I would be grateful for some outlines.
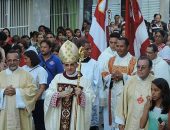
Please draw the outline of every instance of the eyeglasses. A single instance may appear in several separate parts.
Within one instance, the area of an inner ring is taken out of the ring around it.
[[[14,60],[10,59],[6,61],[9,63],[13,63],[11,62],[15,63],[19,61],[19,59],[12,59]]]
[[[137,69],[143,70],[147,68],[148,68],[148,66],[142,65],[137,65]]]

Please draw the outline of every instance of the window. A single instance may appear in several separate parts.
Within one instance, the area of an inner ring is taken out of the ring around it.
[[[121,15],[125,20],[125,13],[126,5],[126,1],[125,0],[121,0]]]
[[[30,0],[0,0],[0,4],[1,8],[0,13],[1,14],[0,19],[0,29],[2,29],[6,27],[10,29],[11,33],[11,35],[15,35],[16,34],[21,36],[21,35],[25,34],[29,34],[29,18],[30,4]]]
[[[144,18],[146,20],[149,22],[151,22],[153,19],[154,14],[156,13],[160,13],[160,0],[140,0],[139,4],[140,4],[141,11]]]
[[[50,9],[51,19],[50,18],[51,23],[50,24],[52,32],[56,33],[57,32],[57,28],[60,26],[62,26],[66,28],[66,27],[70,27],[70,28],[74,29],[78,27],[79,8],[79,0],[51,0],[51,11]]]

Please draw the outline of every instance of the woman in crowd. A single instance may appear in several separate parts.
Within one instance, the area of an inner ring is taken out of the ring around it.
[[[3,31],[7,36],[7,38],[5,42],[11,45],[12,43],[12,38],[10,32],[11,31],[7,28],[4,28]]]
[[[43,110],[44,98],[44,92],[46,88],[47,80],[48,75],[45,69],[39,65],[40,61],[39,57],[38,56],[34,51],[30,50],[24,53],[24,57],[26,65],[22,67],[24,68],[23,69],[29,72],[33,77],[35,84],[36,82],[37,88],[36,101],[35,110],[33,112],[33,117],[35,126],[35,130],[45,130],[44,121],[44,114]]]
[[[146,125],[148,120],[148,130],[168,130],[167,126],[168,124],[168,114],[170,106],[170,91],[169,86],[166,80],[162,78],[158,78],[152,81],[151,92],[151,96],[149,96],[147,97],[147,101],[144,107],[144,111],[140,121],[140,127],[143,129]]]
[[[79,29],[75,29],[74,32],[75,36],[77,39],[81,38],[81,30]]]

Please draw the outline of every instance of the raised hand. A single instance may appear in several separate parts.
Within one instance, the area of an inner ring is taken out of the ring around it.
[[[152,104],[152,97],[150,96],[145,97],[147,98],[147,102],[145,104],[144,109],[150,110],[149,109],[151,108]]]
[[[159,130],[165,130],[165,122],[163,122],[160,124],[161,123],[158,124],[159,128]]]

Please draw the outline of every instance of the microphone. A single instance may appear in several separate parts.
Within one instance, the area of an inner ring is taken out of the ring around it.
[[[158,119],[159,124],[160,123],[161,124],[163,122],[160,116]]]

